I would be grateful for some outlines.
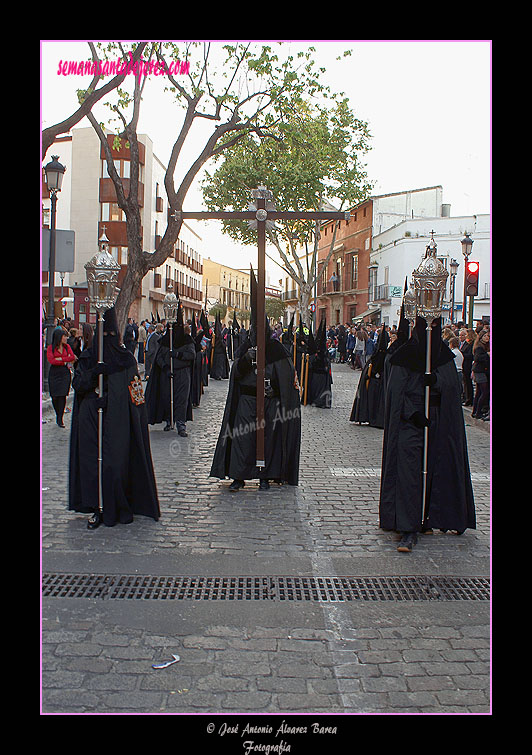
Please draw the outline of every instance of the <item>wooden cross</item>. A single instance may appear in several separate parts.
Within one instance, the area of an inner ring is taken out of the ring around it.
[[[256,405],[257,409],[256,454],[256,467],[265,468],[264,428],[265,424],[264,414],[265,340],[265,258],[266,236],[266,222],[271,221],[288,219],[299,220],[309,219],[316,220],[349,220],[350,212],[305,212],[281,211],[266,209],[266,201],[272,198],[271,192],[265,186],[260,186],[251,192],[257,208],[245,211],[194,212],[174,211],[170,216],[177,222],[182,219],[206,220],[210,219],[229,220],[240,220],[257,221],[258,243],[257,319],[257,394]]]

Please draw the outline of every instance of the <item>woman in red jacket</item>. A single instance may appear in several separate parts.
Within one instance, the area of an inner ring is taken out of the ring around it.
[[[66,398],[69,393],[71,381],[71,373],[68,364],[74,362],[76,358],[71,348],[67,342],[68,334],[63,328],[59,327],[53,331],[52,338],[52,342],[47,348],[47,358],[50,365],[48,380],[50,394],[56,414],[56,421],[58,426],[64,428],[63,417],[66,404]]]

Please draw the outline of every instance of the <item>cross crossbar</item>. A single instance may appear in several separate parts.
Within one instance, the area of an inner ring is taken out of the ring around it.
[[[265,459],[264,437],[265,415],[264,390],[265,368],[265,264],[266,221],[281,220],[312,220],[349,220],[351,212],[309,211],[288,211],[266,210],[266,193],[258,189],[254,194],[257,209],[242,211],[212,211],[188,212],[177,210],[170,215],[176,222],[186,219],[207,220],[211,219],[226,220],[252,220],[257,222],[258,242],[257,317],[257,390],[256,407],[257,411],[256,438],[256,466],[261,470],[266,466]]]

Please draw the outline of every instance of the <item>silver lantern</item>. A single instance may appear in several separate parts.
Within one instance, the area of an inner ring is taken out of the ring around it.
[[[175,323],[177,320],[177,316],[179,305],[179,300],[173,292],[169,292],[165,297],[163,301],[163,306],[166,318],[169,323]]]
[[[434,240],[434,232],[431,232],[431,240],[427,246],[425,256],[418,268],[412,274],[416,299],[416,314],[426,320],[426,360],[425,373],[427,377],[431,372],[431,350],[432,328],[433,321],[441,316],[442,312],[447,280],[449,274],[442,262],[437,257],[437,245]],[[423,465],[422,510],[422,527],[427,526],[427,488],[429,427],[425,425],[424,430]],[[427,379],[425,379],[425,416],[429,421],[430,403],[430,387]]]
[[[113,307],[115,303],[117,294],[116,286],[121,267],[114,259],[108,250],[109,242],[104,232],[99,240],[99,247],[98,251],[85,265],[88,289],[88,294],[91,304],[98,312],[107,310]]]
[[[417,301],[415,291],[413,287],[413,283],[411,282],[408,289],[405,293],[403,298],[404,314],[407,320],[415,326],[416,315],[417,311]]]
[[[425,256],[418,268],[412,272],[416,300],[417,315],[425,319],[428,325],[441,316],[446,289],[447,280],[449,273],[443,264],[437,257],[437,245],[431,231],[431,242],[427,245]]]
[[[179,301],[175,294],[170,291],[165,297],[163,301],[163,306],[166,318],[168,322],[170,357],[170,428],[174,430],[174,399],[173,380],[174,374],[173,370],[174,366],[174,359],[172,355],[173,345],[173,324],[177,321],[177,317],[179,306]]]
[[[87,278],[88,294],[91,304],[96,309],[98,316],[97,328],[98,344],[98,363],[103,363],[103,313],[114,306],[117,294],[116,284],[121,267],[114,259],[108,251],[109,241],[104,231],[99,240],[99,250],[85,265]],[[103,407],[98,407],[98,504],[100,522],[103,518]],[[98,393],[101,398],[104,392],[103,373],[99,373],[98,378]]]

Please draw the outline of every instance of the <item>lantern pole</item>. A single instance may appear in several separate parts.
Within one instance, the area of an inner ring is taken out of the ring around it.
[[[428,378],[431,374],[432,329],[433,321],[441,316],[448,272],[437,256],[437,249],[432,230],[430,243],[427,247],[425,256],[418,268],[412,274],[414,282],[416,297],[416,314],[425,319],[426,323],[425,395],[425,417],[428,424],[430,421],[430,387]],[[422,475],[422,527],[426,526],[428,497],[428,458],[429,426],[427,423],[424,428],[423,460]]]
[[[163,306],[169,326],[170,369],[170,428],[174,430],[174,392],[173,388],[174,370],[174,365],[172,353],[173,347],[173,324],[177,319],[177,311],[179,304],[177,297],[173,292],[169,292],[165,297],[163,301]]]
[[[114,306],[117,291],[116,287],[120,266],[108,252],[109,241],[106,235],[104,226],[102,235],[99,240],[99,250],[90,261],[86,263],[88,293],[92,304],[97,312],[97,327],[98,361],[99,366],[104,363],[103,354],[103,320],[105,311]],[[100,522],[103,518],[103,406],[98,406],[98,507]],[[100,401],[104,394],[104,373],[100,371],[98,377],[98,392]]]

